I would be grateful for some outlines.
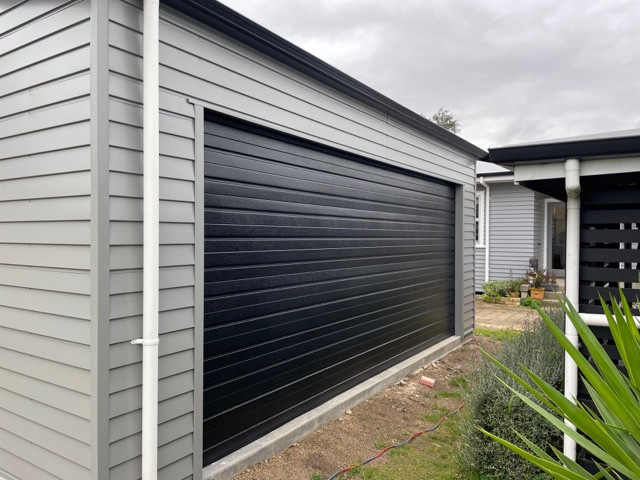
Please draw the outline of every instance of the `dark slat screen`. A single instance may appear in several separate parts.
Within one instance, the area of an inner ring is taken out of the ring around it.
[[[223,117],[209,118],[205,127],[204,463],[208,464],[394,364],[453,334],[454,320],[454,192],[452,186],[345,154]]]
[[[640,258],[640,251],[637,246],[640,241],[640,186],[636,183],[626,185],[622,179],[619,185],[599,189],[591,186],[581,195],[581,213],[580,282],[579,297],[580,311],[586,313],[602,313],[599,296],[609,299],[611,295],[618,297],[618,288],[622,288],[629,301],[633,302],[634,312],[639,313],[636,297],[640,295],[638,281]]]

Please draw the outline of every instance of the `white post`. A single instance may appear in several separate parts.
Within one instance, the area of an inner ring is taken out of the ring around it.
[[[144,0],[143,65],[144,72],[143,85],[144,104],[143,157],[144,168],[143,233],[143,338],[131,341],[143,347],[142,381],[142,480],[157,480],[157,422],[158,400],[158,342],[159,246],[159,0]]]
[[[578,159],[567,159],[565,163],[565,188],[567,193],[566,238],[566,297],[577,309],[579,300],[579,275],[580,223],[580,164]],[[565,396],[573,402],[577,398],[578,375],[577,365],[569,355],[565,353]],[[567,317],[565,321],[565,335],[573,345],[578,346],[578,337],[576,329]],[[576,442],[565,434],[564,439],[564,454],[575,461],[576,455]],[[575,428],[570,422],[566,422],[570,427]]]

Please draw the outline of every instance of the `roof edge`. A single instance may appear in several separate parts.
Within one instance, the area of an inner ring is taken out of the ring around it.
[[[540,143],[507,147],[490,148],[488,154],[483,160],[502,165],[514,166],[518,164],[545,161],[562,160],[573,157],[584,158],[598,157],[602,158],[640,154],[640,135],[635,136],[603,138],[566,141],[557,140],[546,143]]]
[[[478,159],[487,156],[487,152],[441,127],[383,95],[265,28],[215,0],[162,0],[162,4],[166,5],[219,31],[226,35],[247,45],[333,88],[404,123],[424,132],[441,141]]]

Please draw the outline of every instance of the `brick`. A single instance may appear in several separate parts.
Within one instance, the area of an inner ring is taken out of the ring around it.
[[[434,387],[435,381],[435,380],[425,376],[422,376],[420,380],[420,384],[424,385],[428,387]]]

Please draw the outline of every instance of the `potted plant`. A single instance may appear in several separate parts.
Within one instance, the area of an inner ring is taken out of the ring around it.
[[[537,270],[530,273],[529,276],[531,288],[530,289],[530,295],[532,299],[539,300],[543,300],[545,290],[542,286],[548,276],[544,270]]]
[[[527,279],[521,278],[516,278],[518,279],[510,280],[509,283],[508,293],[511,298],[519,298],[520,296],[520,288],[521,284],[525,283]]]

